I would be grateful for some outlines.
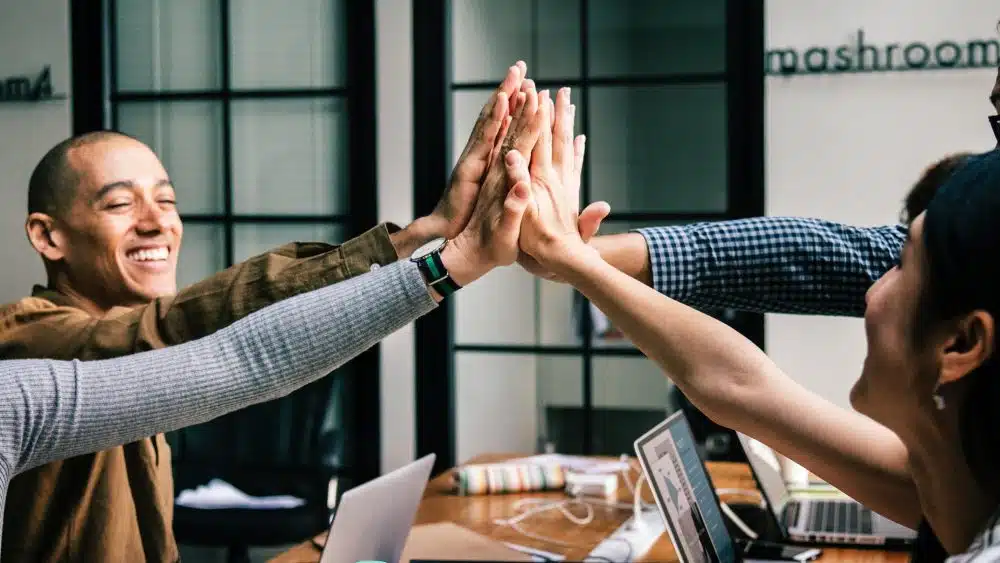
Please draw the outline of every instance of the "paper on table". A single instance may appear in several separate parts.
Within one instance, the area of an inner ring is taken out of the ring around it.
[[[560,454],[542,454],[519,459],[511,460],[507,463],[552,464],[561,466],[566,471],[581,473],[614,473],[629,469],[627,462],[600,460],[584,456],[575,456]]]
[[[304,500],[297,497],[286,495],[262,497],[254,497],[247,494],[221,479],[212,479],[208,484],[199,486],[194,490],[185,490],[180,493],[175,500],[176,505],[190,508],[207,509],[230,509],[234,508],[253,509],[285,509],[294,508],[305,504]]]
[[[419,525],[412,527],[400,559],[400,563],[409,563],[414,560],[427,562],[434,561],[496,561],[527,562],[534,561],[531,556],[513,549],[496,540],[450,522],[439,522],[439,523]]]

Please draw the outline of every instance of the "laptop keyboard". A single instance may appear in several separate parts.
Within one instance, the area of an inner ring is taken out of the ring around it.
[[[833,533],[856,534],[873,534],[873,522],[871,510],[856,503],[812,500],[810,504],[810,512],[807,527],[809,531]]]

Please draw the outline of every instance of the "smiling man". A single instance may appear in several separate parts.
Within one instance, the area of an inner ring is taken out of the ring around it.
[[[72,300],[82,309],[94,315],[103,315],[114,307],[138,306],[158,297],[175,293],[177,258],[184,229],[177,211],[174,189],[164,168],[154,153],[142,143],[118,133],[100,132],[71,140],[50,151],[38,166],[29,183],[28,217],[26,227],[31,244],[44,257],[49,290]],[[36,288],[36,295],[46,290]]]
[[[110,358],[183,343],[212,333],[272,303],[351,278],[408,257],[430,240],[455,237],[469,222],[501,128],[510,121],[508,99],[520,90],[526,71],[523,63],[513,66],[484,107],[436,210],[402,228],[386,222],[338,246],[320,243],[291,243],[252,258],[177,292],[175,271],[184,233],[168,174],[154,153],[141,142],[116,132],[95,132],[69,139],[48,151],[30,178],[26,228],[29,240],[44,260],[48,283],[20,301],[0,308],[0,359],[41,358],[62,360]],[[7,520],[2,540],[2,562],[127,561],[131,563],[178,561],[178,552],[172,529],[174,495],[169,447],[162,434],[119,447],[46,465],[14,477],[7,494],[7,507],[16,507],[17,518]],[[520,131],[508,132],[507,141],[516,146]]]

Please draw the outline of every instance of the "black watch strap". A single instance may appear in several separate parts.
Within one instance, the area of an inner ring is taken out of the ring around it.
[[[422,257],[415,259],[415,261],[427,281],[429,286],[433,288],[444,297],[451,295],[461,288],[451,277],[444,265],[438,250]]]

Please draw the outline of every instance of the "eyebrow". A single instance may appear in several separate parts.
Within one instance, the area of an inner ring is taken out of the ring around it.
[[[129,180],[124,180],[106,184],[100,188],[93,198],[94,201],[98,201],[114,190],[125,188],[135,188],[135,183]],[[154,187],[169,187],[173,185],[169,179],[160,179],[155,183]]]

